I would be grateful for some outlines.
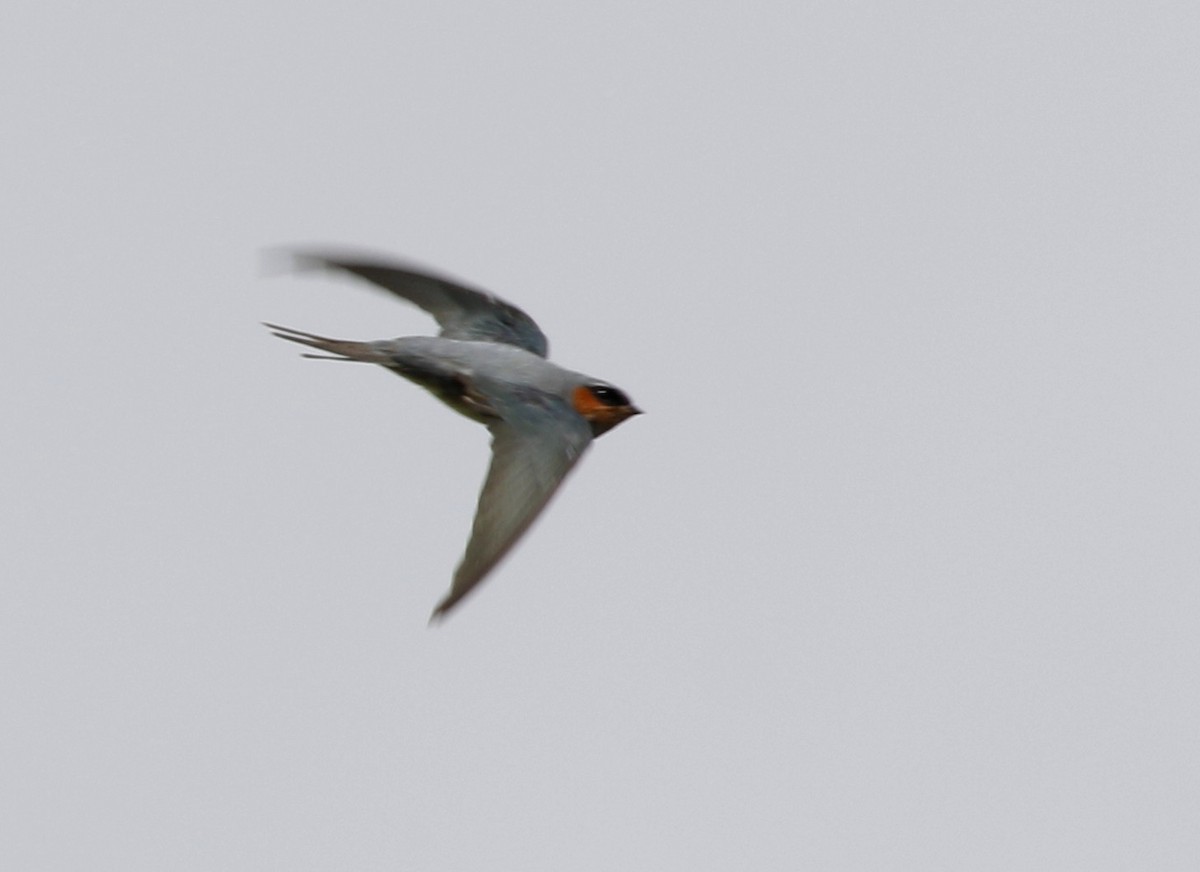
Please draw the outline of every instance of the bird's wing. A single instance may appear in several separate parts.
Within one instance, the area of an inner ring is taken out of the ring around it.
[[[481,493],[471,536],[462,560],[455,573],[451,590],[434,611],[432,619],[440,618],[480,583],[521,537],[540,513],[593,439],[589,425],[561,398],[533,390],[523,390],[518,393],[488,397],[503,417],[491,425],[493,459]]]
[[[334,268],[358,276],[424,309],[437,320],[443,337],[460,340],[497,342],[517,346],[542,357],[548,354],[548,340],[534,321],[522,310],[488,292],[475,289],[411,264],[364,255],[298,251],[292,253],[295,265],[301,269]]]

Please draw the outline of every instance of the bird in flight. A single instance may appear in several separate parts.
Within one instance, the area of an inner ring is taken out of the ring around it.
[[[325,352],[304,357],[375,363],[423,387],[454,410],[486,426],[492,434],[492,460],[482,488],[470,538],[447,595],[435,608],[430,621],[443,617],[490,573],[533,523],[592,441],[640,411],[619,388],[599,379],[559,367],[547,360],[548,341],[535,322],[519,308],[493,295],[405,263],[361,255],[297,252],[292,254],[296,268],[338,270],[358,276],[432,314],[441,328],[439,336],[417,336],[366,342],[339,340],[266,323],[275,336]]]

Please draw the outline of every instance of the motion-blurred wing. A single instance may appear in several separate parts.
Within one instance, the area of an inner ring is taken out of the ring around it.
[[[420,307],[432,315],[441,327],[441,336],[452,339],[496,342],[517,346],[542,357],[548,354],[548,340],[534,321],[520,309],[488,292],[471,288],[412,265],[394,261],[390,262],[367,255],[339,254],[300,251],[293,254],[296,265],[302,268],[335,268],[356,275]]]
[[[471,536],[463,558],[455,573],[450,594],[434,609],[433,618],[441,617],[477,585],[511,549],[538,516],[593,439],[589,426],[560,398],[532,391],[522,391],[521,395],[505,399],[489,397],[502,411],[503,419],[491,426],[493,459],[481,493]]]

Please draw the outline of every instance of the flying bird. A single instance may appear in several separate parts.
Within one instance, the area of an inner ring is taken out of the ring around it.
[[[325,352],[304,357],[375,363],[421,386],[456,411],[486,426],[492,434],[492,459],[479,498],[471,535],[447,596],[435,607],[430,621],[443,617],[486,577],[529,528],[593,440],[641,411],[615,385],[548,362],[548,341],[536,323],[523,311],[498,297],[409,264],[364,256],[298,252],[291,254],[299,270],[328,269],[351,273],[421,308],[436,318],[441,334],[365,342],[333,339],[265,322],[275,336]]]

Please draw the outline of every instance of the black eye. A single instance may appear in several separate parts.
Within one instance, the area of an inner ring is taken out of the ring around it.
[[[588,389],[600,402],[608,406],[616,407],[630,405],[629,399],[623,392],[616,388],[604,385],[591,385]]]

